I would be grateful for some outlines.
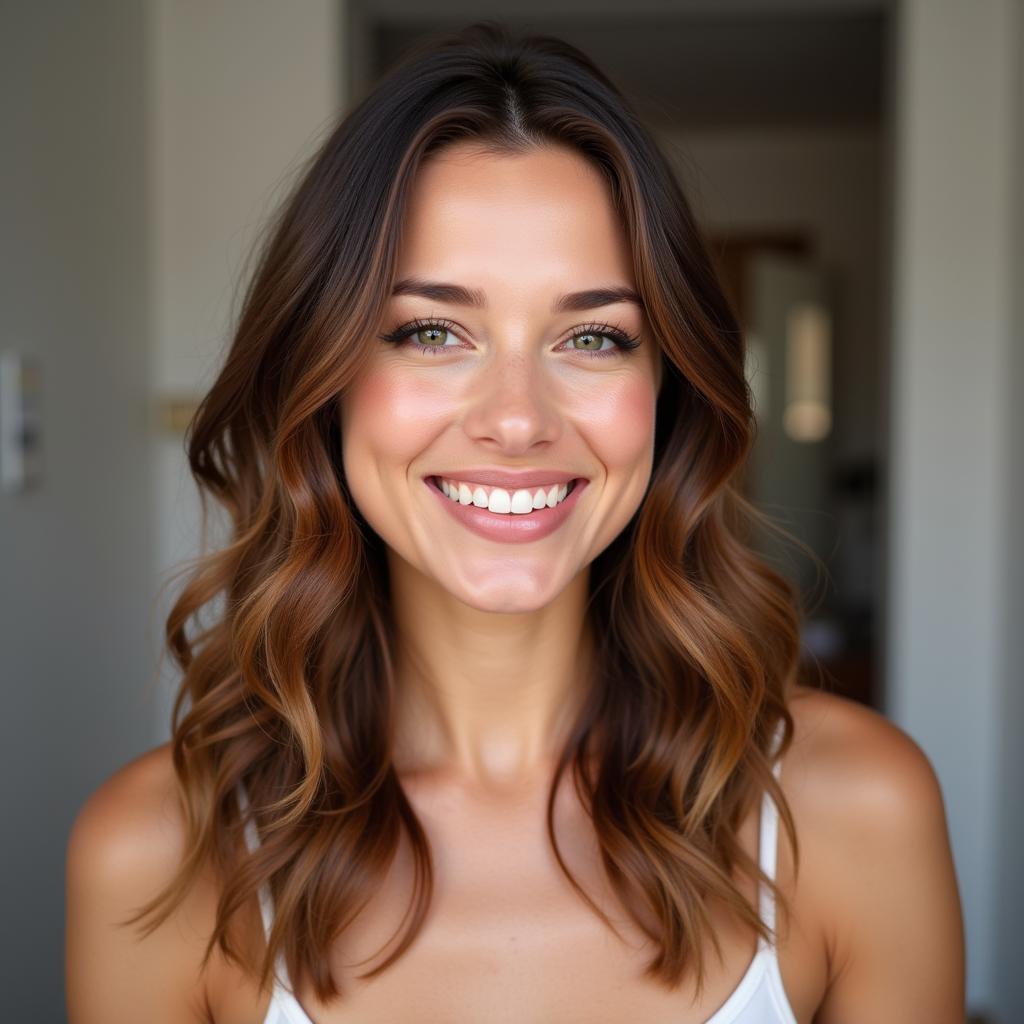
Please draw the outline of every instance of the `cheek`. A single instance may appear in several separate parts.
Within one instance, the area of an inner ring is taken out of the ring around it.
[[[656,391],[651,381],[644,377],[631,375],[615,381],[603,380],[600,395],[591,395],[585,405],[574,418],[591,448],[610,472],[636,470],[638,460],[648,464],[653,451],[654,430],[656,406]]]
[[[451,407],[450,393],[439,387],[411,377],[383,370],[365,375],[341,401],[341,416],[344,456],[346,473],[351,481],[350,468],[372,475],[374,466],[381,463],[408,462],[427,445]]]

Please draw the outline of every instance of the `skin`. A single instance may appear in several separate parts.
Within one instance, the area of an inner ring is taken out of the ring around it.
[[[551,314],[553,298],[569,290],[634,284],[627,246],[602,179],[581,158],[557,147],[499,158],[461,143],[422,168],[411,198],[398,273],[480,289],[487,305],[473,309],[407,295],[391,297],[384,331],[417,317],[450,319],[452,353],[436,355],[378,341],[357,384],[338,406],[345,434],[344,467],[356,504],[388,546],[394,609],[400,638],[396,764],[436,855],[436,899],[423,934],[391,969],[371,983],[353,982],[345,963],[370,967],[405,910],[410,878],[408,851],[402,847],[388,879],[330,957],[351,998],[325,1007],[306,990],[297,994],[315,1024],[383,1020],[705,1022],[731,993],[753,955],[754,941],[721,907],[709,907],[724,952],[720,962],[709,952],[705,992],[696,1001],[692,976],[673,993],[641,976],[650,951],[603,881],[587,816],[565,785],[556,802],[559,839],[571,869],[624,932],[620,941],[572,893],[549,854],[542,813],[552,761],[580,695],[593,644],[584,617],[588,566],[634,515],[649,481],[660,361],[640,308],[629,303],[572,314]],[[928,760],[912,740],[877,713],[829,694],[794,688],[789,701],[796,725],[795,743],[783,759],[781,781],[796,822],[802,857],[797,879],[787,843],[780,842],[778,878],[790,909],[779,946],[780,973],[798,1021],[954,1024],[963,1020],[963,933],[940,787]],[[216,885],[205,880],[161,928],[144,940],[112,924],[170,879],[184,842],[167,744],[122,768],[91,797],[77,818],[68,848],[67,977],[71,1024],[209,1021],[232,1024],[262,1020],[269,997],[217,953],[203,971],[198,964],[215,911]],[[471,465],[566,469],[591,481],[569,521],[551,536],[530,544],[506,545],[474,536],[448,516],[421,478]],[[595,359],[571,344],[582,323],[612,321],[643,340],[640,349]],[[757,807],[740,828],[740,843],[757,856]],[[253,907],[240,937],[260,935]]]
[[[486,309],[473,309],[407,295],[393,296],[386,320],[390,330],[415,318],[443,317],[454,322],[443,354],[417,352],[412,338],[401,345],[379,342],[366,372],[341,404],[345,472],[354,500],[388,546],[393,606],[403,644],[400,675],[409,697],[400,706],[398,756],[407,768],[442,772],[483,787],[532,778],[546,771],[587,665],[584,614],[588,564],[621,532],[639,505],[650,477],[661,356],[650,338],[633,352],[617,351],[610,339],[592,356],[570,334],[589,322],[609,320],[633,336],[647,333],[641,306],[626,301],[581,312],[551,314],[558,295],[597,286],[634,286],[629,246],[596,171],[558,150],[519,159],[496,159],[461,145],[423,168],[410,200],[397,276],[472,284],[486,296]],[[480,538],[452,518],[422,482],[430,473],[459,478],[461,466],[565,470],[589,480],[570,524],[539,541],[512,545]]]

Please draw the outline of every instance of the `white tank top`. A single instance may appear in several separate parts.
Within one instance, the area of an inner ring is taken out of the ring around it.
[[[756,952],[745,973],[732,993],[704,1024],[798,1024],[786,994],[774,945],[759,936]],[[292,991],[283,958],[279,955],[272,997],[262,1024],[313,1024]],[[778,811],[766,790],[762,799],[759,834],[759,864],[769,879],[775,879],[777,857]],[[759,894],[759,912],[762,920],[772,930],[775,925],[775,906],[771,890],[762,884]],[[273,918],[273,907],[268,888],[265,884],[259,895],[265,932],[268,936]],[[251,852],[259,843],[254,821],[250,817],[245,830],[246,842]],[[248,805],[244,789],[239,790],[239,800],[244,813]],[[779,779],[780,763],[777,758],[773,765],[774,776]],[[781,725],[776,735],[775,750],[781,735]]]

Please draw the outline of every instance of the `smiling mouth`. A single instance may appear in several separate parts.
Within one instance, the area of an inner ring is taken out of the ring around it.
[[[504,488],[479,486],[473,491],[471,500],[465,502],[437,476],[430,476],[428,482],[452,504],[475,509],[500,517],[525,517],[559,507],[573,492],[584,478],[574,478],[564,485],[554,485],[547,487]],[[565,486],[565,494],[560,490]],[[497,491],[497,499],[492,498]]]

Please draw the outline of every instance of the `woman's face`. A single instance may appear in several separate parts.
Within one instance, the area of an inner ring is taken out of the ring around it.
[[[619,294],[564,297],[596,290],[635,293],[630,245],[612,207],[609,188],[596,169],[569,149],[552,146],[513,156],[491,156],[470,143],[457,143],[434,155],[417,173],[404,225],[396,287],[377,335],[415,327],[401,342],[369,338],[374,351],[363,373],[341,400],[344,470],[351,495],[367,521],[398,558],[467,604],[484,611],[523,612],[546,606],[623,530],[641,502],[651,473],[660,358],[639,303]],[[632,350],[618,347],[612,327],[640,343]],[[439,489],[441,480],[455,483],[454,500]]]

